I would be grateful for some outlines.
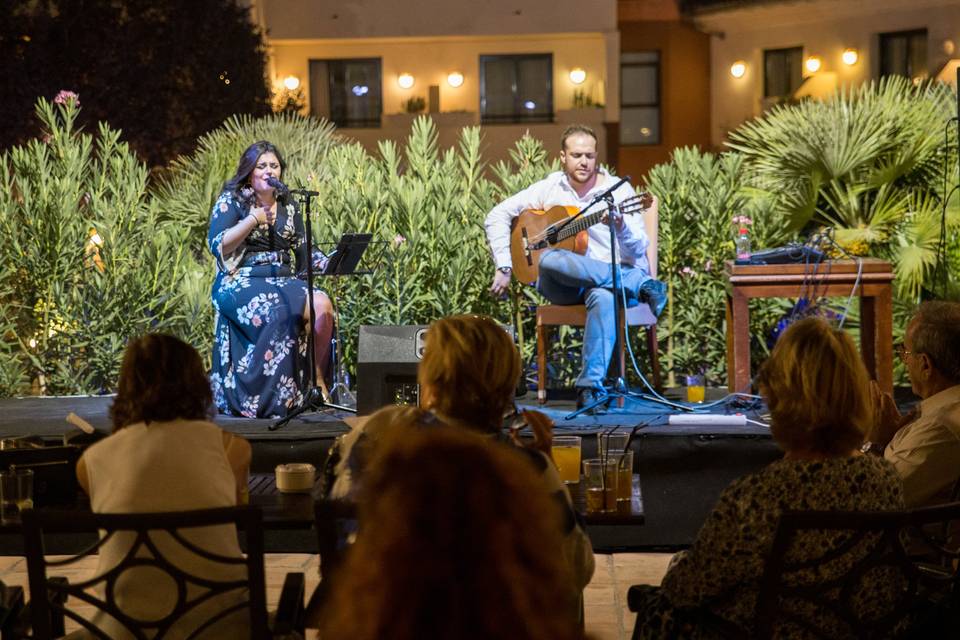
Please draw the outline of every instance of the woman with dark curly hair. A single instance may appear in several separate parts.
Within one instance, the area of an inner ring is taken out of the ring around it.
[[[89,494],[92,511],[104,513],[167,512],[233,506],[245,500],[251,448],[246,440],[222,430],[209,421],[213,411],[211,390],[198,352],[181,340],[169,335],[149,334],[132,340],[126,350],[121,368],[117,396],[110,410],[114,433],[85,450],[76,467],[80,486]],[[147,575],[138,577],[136,568],[123,573],[114,590],[118,606],[145,619],[155,619],[154,613],[163,612],[174,585],[158,585]],[[231,525],[182,530],[183,536],[204,549],[227,557],[242,557],[235,530]],[[221,563],[212,568],[180,545],[158,536],[154,540],[167,556],[192,573],[213,578],[236,578]],[[127,554],[133,539],[115,533],[100,549],[98,575],[117,564]],[[247,627],[247,621],[227,617],[216,633]],[[101,628],[112,630],[111,637],[127,637],[119,627],[113,628],[110,620],[97,621]],[[209,608],[226,608],[233,602],[211,601]],[[190,625],[189,616],[182,624]]]
[[[294,275],[306,272],[307,258],[303,221],[294,201],[287,201],[271,182],[279,180],[287,167],[278,149],[268,141],[257,141],[243,152],[235,175],[227,181],[211,212],[207,244],[216,259],[218,271],[211,295],[216,312],[215,343],[211,377],[216,405],[222,413],[252,417],[284,416],[299,404],[308,379],[307,340],[309,309],[306,281]],[[314,291],[314,323],[317,381],[322,381],[327,368],[333,324],[333,310],[330,300],[322,291]],[[291,269],[291,252],[296,260]]]
[[[881,458],[862,455],[859,450],[873,419],[867,371],[849,335],[817,317],[797,321],[782,335],[760,373],[757,383],[771,413],[771,435],[784,452],[783,459],[732,483],[722,493],[690,549],[675,555],[659,589],[649,588],[639,603],[638,622],[643,637],[712,637],[704,629],[679,629],[675,609],[700,607],[741,628],[744,637],[751,636],[758,585],[780,514],[786,510],[869,511],[903,509],[902,485],[892,465]],[[870,572],[851,585],[866,616],[879,615],[894,602],[900,585],[884,571]],[[817,559],[849,542],[848,531],[815,531],[799,535],[790,554],[792,564]],[[812,566],[801,579],[841,578],[857,554],[849,553],[843,561]],[[855,631],[827,610],[814,613],[834,629],[833,637],[855,637]],[[806,631],[788,623],[775,630],[774,637],[807,637]],[[794,604],[785,602],[786,611]]]
[[[569,568],[559,552],[561,541],[560,513],[540,486],[536,471],[521,457],[477,433],[442,426],[431,413],[415,409],[402,413],[405,424],[398,424],[372,458],[359,493],[359,534],[337,574],[337,582],[320,627],[323,639],[373,640],[387,637],[393,640],[450,639],[572,640],[581,636],[572,612]]]

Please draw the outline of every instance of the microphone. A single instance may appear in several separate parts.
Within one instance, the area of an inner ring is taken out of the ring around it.
[[[265,182],[275,190],[277,199],[285,204],[289,193],[288,187],[278,179],[272,176],[267,176]]]

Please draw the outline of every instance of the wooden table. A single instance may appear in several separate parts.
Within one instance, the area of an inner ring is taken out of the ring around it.
[[[276,489],[274,475],[270,473],[251,474],[248,486],[250,491],[250,504],[262,508],[264,527],[268,529],[290,529],[309,528],[313,525],[314,515],[313,506],[314,500],[320,497],[319,480],[312,493],[283,494]],[[638,474],[634,474],[630,513],[586,514],[585,483],[582,478],[580,483],[568,485],[576,510],[589,525],[644,525],[644,515]]]
[[[892,283],[894,276],[889,262],[873,258],[863,258],[858,281],[858,260],[834,260],[815,265],[795,264],[773,265],[737,265],[730,261],[725,264],[728,381],[730,391],[749,392],[751,382],[749,315],[749,299],[756,298],[815,296],[846,297],[854,293],[860,300],[860,333],[861,353],[869,373],[879,384],[882,390],[893,393],[892,299]]]

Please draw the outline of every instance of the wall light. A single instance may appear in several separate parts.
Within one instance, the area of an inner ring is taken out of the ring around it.
[[[585,80],[587,75],[585,70],[579,67],[571,70],[569,76],[571,82],[578,85],[583,83]]]
[[[842,62],[848,66],[851,66],[857,63],[859,56],[857,49],[853,48],[848,48],[843,51],[842,56]]]
[[[745,75],[747,67],[746,63],[742,60],[738,60],[731,65],[730,70],[730,74],[735,78],[741,78]]]
[[[284,79],[283,83],[286,89],[293,91],[297,89],[300,85],[300,80],[297,76],[293,75],[289,75]]]
[[[447,77],[447,81],[450,86],[454,88],[458,88],[463,85],[464,81],[464,77],[462,73],[458,72],[451,72]]]
[[[415,80],[413,76],[409,73],[403,73],[398,76],[397,82],[399,86],[404,89],[409,89],[414,86]]]
[[[806,70],[811,73],[816,73],[821,69],[822,63],[821,58],[817,56],[811,56],[806,59],[805,66]]]

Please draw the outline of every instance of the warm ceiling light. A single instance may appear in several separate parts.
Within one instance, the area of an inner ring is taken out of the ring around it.
[[[411,74],[407,73],[403,73],[398,76],[397,82],[399,86],[404,89],[410,89],[414,85],[415,79]]]
[[[735,78],[741,78],[745,75],[747,67],[745,61],[737,61],[731,65],[730,70],[730,74]]]
[[[451,72],[447,77],[447,81],[450,86],[454,88],[457,88],[463,85],[464,77],[462,73],[458,72]]]
[[[854,48],[848,48],[843,51],[842,56],[842,60],[845,65],[851,66],[857,63],[859,56],[858,51]]]
[[[300,85],[300,80],[297,76],[289,75],[284,79],[283,83],[287,90],[293,91],[297,89]]]
[[[808,72],[813,73],[817,72],[821,69],[822,63],[821,59],[817,56],[811,56],[806,59],[805,66]]]
[[[571,82],[578,85],[583,83],[586,78],[586,71],[583,69],[578,67],[571,70],[569,76]]]

